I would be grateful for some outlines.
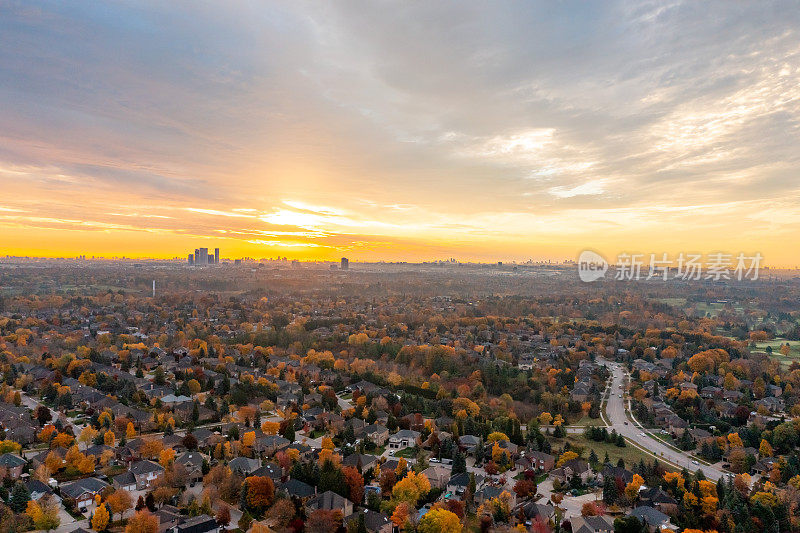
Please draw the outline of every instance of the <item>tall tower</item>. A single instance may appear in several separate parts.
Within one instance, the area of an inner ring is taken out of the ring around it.
[[[214,264],[219,264],[220,255],[219,250],[219,248],[215,248],[214,255]]]
[[[341,257],[341,267],[340,265],[341,270],[349,270],[349,262],[348,258],[343,257],[342,259]]]
[[[154,280],[153,279],[152,286],[152,297],[155,298],[156,285],[156,281]]]

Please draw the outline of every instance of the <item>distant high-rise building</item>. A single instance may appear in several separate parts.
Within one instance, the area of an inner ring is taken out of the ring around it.
[[[215,248],[214,257],[214,264],[219,264],[220,254],[219,252],[219,248]]]
[[[188,264],[191,266],[195,265],[194,264],[194,254],[189,254],[188,257]]]
[[[199,264],[200,256],[200,251],[199,249],[195,249],[194,252],[194,264],[197,265]]]
[[[345,257],[341,258],[341,267],[340,265],[341,270],[348,270],[349,268],[349,262],[348,258],[343,258]]]
[[[202,265],[207,265],[208,263],[208,248],[200,248],[199,251],[199,264]]]

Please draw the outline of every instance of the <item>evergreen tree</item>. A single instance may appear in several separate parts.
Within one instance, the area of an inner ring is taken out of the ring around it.
[[[11,493],[9,504],[12,510],[18,513],[21,513],[25,511],[27,506],[27,502],[31,499],[30,494],[25,485],[21,482],[17,482],[14,486]]]
[[[463,473],[467,471],[466,465],[466,461],[464,455],[457,449],[453,457],[452,472],[453,475],[460,473]]]

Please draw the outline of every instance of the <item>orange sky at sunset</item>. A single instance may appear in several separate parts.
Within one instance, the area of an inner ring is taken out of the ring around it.
[[[374,4],[255,3],[191,4],[171,2],[135,5],[23,4],[5,7],[0,24],[0,185],[0,254],[27,256],[184,257],[196,247],[220,247],[223,258],[283,256],[307,260],[416,261],[455,258],[465,261],[573,260],[582,249],[595,249],[612,259],[618,252],[762,253],[768,266],[800,266],[800,150],[800,53],[797,14],[723,2],[711,10],[692,2],[658,5],[625,3],[401,3],[386,9]]]

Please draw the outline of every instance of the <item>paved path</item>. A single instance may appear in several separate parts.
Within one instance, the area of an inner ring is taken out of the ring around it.
[[[606,366],[611,369],[612,377],[611,387],[605,410],[607,419],[611,427],[645,452],[664,460],[680,468],[686,467],[689,471],[701,470],[708,480],[716,481],[727,476],[727,472],[713,465],[706,465],[693,459],[689,453],[676,450],[659,440],[647,435],[644,429],[631,419],[629,419],[626,410],[626,404],[622,387],[628,377],[622,363],[606,362]]]

